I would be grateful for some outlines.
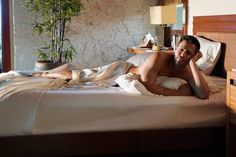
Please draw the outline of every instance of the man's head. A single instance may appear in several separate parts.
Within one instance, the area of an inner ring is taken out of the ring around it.
[[[179,43],[175,51],[175,63],[180,65],[184,65],[188,64],[188,63],[192,57],[198,53],[200,48],[200,44],[198,40],[193,36],[187,35],[186,35],[181,38]]]

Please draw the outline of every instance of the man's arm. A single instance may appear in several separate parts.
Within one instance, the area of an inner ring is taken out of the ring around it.
[[[197,97],[201,98],[202,99],[207,99],[209,97],[210,91],[208,85],[198,69],[198,68],[195,61],[192,58],[189,63],[191,74],[192,72],[192,78],[188,80],[189,83],[193,89]]]
[[[154,53],[146,60],[145,60],[144,64],[139,67],[139,73],[138,73],[140,77],[139,80],[146,88],[149,91],[153,93],[158,95],[173,96],[186,96],[193,95],[193,93],[189,85],[182,85],[178,90],[166,88],[158,85],[156,83],[157,78],[159,74],[160,69],[166,66],[169,59],[173,54],[162,54]]]

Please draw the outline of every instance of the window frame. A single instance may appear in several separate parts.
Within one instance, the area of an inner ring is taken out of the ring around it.
[[[2,70],[3,72],[7,72],[7,71],[11,70],[11,47],[10,30],[10,4],[9,0],[1,0],[2,6],[2,14],[1,12],[2,20],[2,53]]]

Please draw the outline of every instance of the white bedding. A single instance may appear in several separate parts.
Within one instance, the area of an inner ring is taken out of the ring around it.
[[[23,92],[14,94],[8,99],[0,103],[0,136],[39,134],[61,133],[76,132],[109,131],[110,130],[142,130],[146,129],[200,127],[219,126],[223,126],[225,123],[226,108],[225,103],[225,90],[212,94],[209,99],[205,100],[198,99],[197,97],[191,96],[180,97],[170,96],[166,97],[162,96],[149,96],[130,94],[125,93],[120,87],[101,87],[91,85],[84,87],[82,86],[57,90],[51,90],[47,91],[37,90]],[[213,84],[217,83],[218,87],[225,88],[225,79],[212,78]]]

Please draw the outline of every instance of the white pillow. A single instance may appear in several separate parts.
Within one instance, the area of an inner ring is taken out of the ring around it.
[[[163,87],[171,89],[175,89],[176,90],[181,86],[185,84],[186,84],[188,83],[184,80],[180,78],[172,77],[163,76],[159,76],[157,79],[156,84],[157,84]]]
[[[142,64],[152,53],[150,52],[146,52],[142,54],[138,54],[131,57],[126,61],[130,63],[131,63],[136,66],[138,66]]]
[[[144,85],[137,80],[137,76],[136,75],[132,73],[127,73],[129,74],[125,74],[118,77],[115,81],[125,92],[135,94],[152,95],[157,95],[150,92],[146,89]],[[163,87],[172,89],[176,89],[176,90],[181,86],[188,83],[184,80],[179,78],[168,77],[164,76],[161,76],[157,78],[156,84],[157,84]]]
[[[196,62],[197,65],[202,72],[207,75],[210,75],[214,68],[220,56],[221,50],[221,43],[217,42],[210,41],[201,37],[197,36],[194,36],[197,38],[201,45],[200,50],[203,56]]]
[[[152,93],[147,90],[144,85],[137,80],[136,75],[135,75],[131,73],[127,73],[129,74],[125,74],[118,77],[115,81],[125,92],[133,94],[138,94],[154,96],[155,94]]]

